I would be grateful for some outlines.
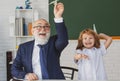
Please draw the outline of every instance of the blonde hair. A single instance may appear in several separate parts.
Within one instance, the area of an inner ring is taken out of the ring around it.
[[[81,49],[81,51],[84,47],[83,42],[82,43],[83,39],[82,38],[83,34],[88,34],[89,36],[89,34],[93,35],[93,36],[95,39],[94,47],[99,48],[100,46],[100,40],[98,34],[91,29],[89,28],[88,28],[84,30],[80,33],[78,40],[78,44],[76,48],[77,49]]]

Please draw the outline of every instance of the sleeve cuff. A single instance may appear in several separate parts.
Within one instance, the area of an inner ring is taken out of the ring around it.
[[[63,18],[62,17],[60,18],[54,18],[54,22],[56,23],[60,23],[63,22]]]

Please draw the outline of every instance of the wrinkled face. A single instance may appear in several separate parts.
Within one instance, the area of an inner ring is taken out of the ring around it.
[[[39,20],[33,23],[32,33],[35,38],[35,39],[39,44],[43,45],[47,43],[49,39],[50,35],[50,26],[48,22],[46,20],[42,19],[40,20]]]
[[[83,33],[82,40],[84,47],[88,48],[89,49],[93,47],[95,42],[95,39],[93,35],[91,34],[84,34]]]

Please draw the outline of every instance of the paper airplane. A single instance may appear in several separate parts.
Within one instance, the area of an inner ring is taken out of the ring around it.
[[[51,2],[50,1],[49,5],[54,4],[58,4],[56,3],[60,0],[55,0]]]
[[[93,24],[93,29],[97,34],[97,30],[96,29],[95,24]]]

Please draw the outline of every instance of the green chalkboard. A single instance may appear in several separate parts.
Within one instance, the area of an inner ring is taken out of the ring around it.
[[[65,7],[65,10],[63,16],[68,30],[69,38],[70,39],[77,39],[79,35],[79,34],[83,29],[88,28],[93,28],[93,25],[94,23],[98,33],[102,32],[107,34],[111,36],[120,36],[120,0],[58,0],[63,3]],[[52,28],[52,34],[55,34],[55,31],[53,21],[54,16],[53,15],[53,5],[50,5],[49,8],[49,20],[51,24]],[[49,2],[50,2],[54,0],[49,0]]]

